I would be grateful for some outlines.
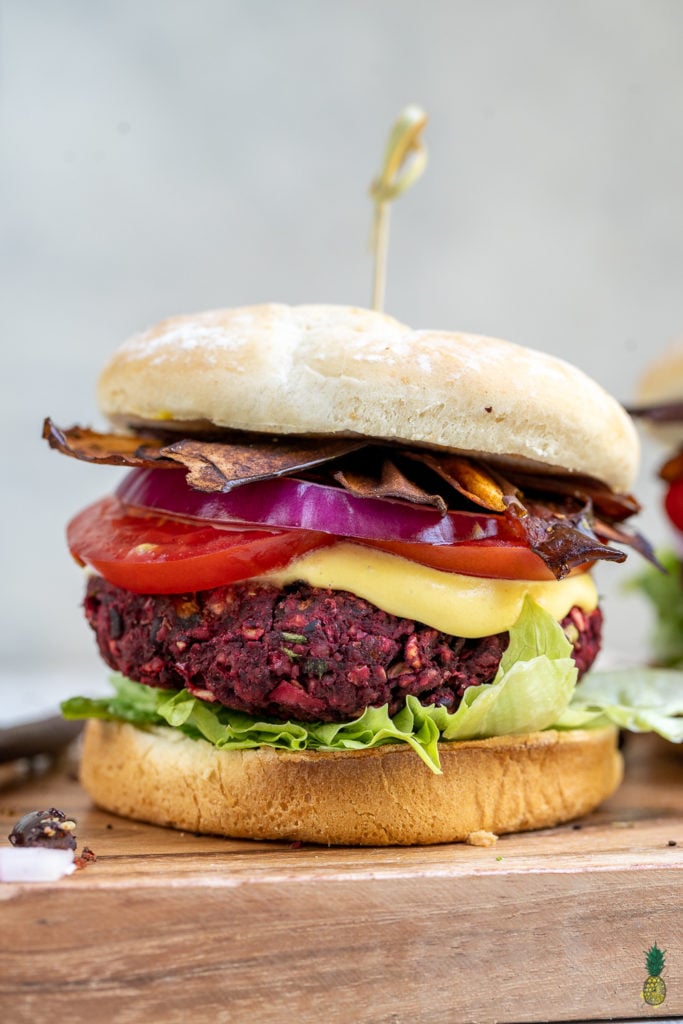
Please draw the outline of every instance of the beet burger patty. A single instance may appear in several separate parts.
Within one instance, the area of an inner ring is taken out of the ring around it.
[[[286,720],[341,722],[360,716],[366,708],[388,705],[389,715],[397,714],[410,694],[424,703],[456,711],[467,687],[493,682],[508,641],[507,632],[481,638],[461,638],[387,613],[355,595],[295,584],[282,588],[250,582],[184,595],[137,595],[94,576],[88,583],[84,612],[96,635],[100,654],[111,668],[144,685],[172,689],[185,688],[198,698],[233,709]],[[600,648],[602,615],[598,607],[587,614],[575,606],[560,624],[572,638],[573,658],[581,675],[591,666]]]

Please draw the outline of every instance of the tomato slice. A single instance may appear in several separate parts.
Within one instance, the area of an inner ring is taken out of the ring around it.
[[[450,545],[435,545],[396,541],[378,541],[366,542],[372,546],[439,570],[469,575],[503,579],[552,580],[556,578],[542,559],[522,543],[485,539],[480,541],[462,542]]]
[[[70,551],[79,564],[90,566],[113,584],[138,593],[182,593],[208,589],[263,574],[281,567],[310,550],[333,543],[335,539],[327,534],[303,530],[224,529],[155,515],[133,513],[114,497],[107,497],[87,507],[71,520],[67,528],[67,540]]]
[[[229,528],[136,510],[114,497],[107,497],[89,506],[72,519],[67,528],[67,541],[72,554],[81,565],[88,565],[114,584],[138,593],[181,593],[207,589],[258,576],[283,567],[307,552],[334,543],[339,539],[327,533],[298,529]],[[447,545],[375,540],[359,542],[418,563],[444,571],[492,578],[542,580],[555,578],[545,563],[523,543],[486,538]]]
[[[665,509],[669,518],[672,523],[678,530],[683,531],[683,478],[679,478],[670,485],[665,495],[664,501]]]

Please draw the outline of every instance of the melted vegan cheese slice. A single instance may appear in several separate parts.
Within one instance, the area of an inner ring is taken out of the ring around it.
[[[423,566],[398,556],[351,543],[341,542],[330,547],[318,549],[299,558],[281,570],[260,578],[281,587],[300,580],[316,587],[351,592],[391,614],[421,622],[448,634],[468,638],[482,637],[509,630],[520,614],[525,595],[529,595],[559,622],[575,605],[588,612],[597,608],[598,597],[594,582],[587,572],[568,577],[563,580],[539,581],[502,580],[454,574]]]

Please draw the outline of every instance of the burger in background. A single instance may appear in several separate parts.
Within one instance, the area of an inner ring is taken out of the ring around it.
[[[640,380],[635,406],[630,411],[644,426],[665,454],[658,471],[662,484],[662,504],[669,527],[669,543],[657,555],[665,572],[644,571],[633,584],[644,593],[652,604],[655,614],[651,643],[651,662],[658,666],[683,667],[683,337],[671,344],[647,367]]]
[[[346,307],[266,305],[173,318],[123,344],[101,376],[98,399],[116,434],[44,424],[49,444],[79,459],[125,465],[130,470],[116,492],[77,514],[68,527],[69,550],[88,571],[85,611],[104,660],[116,673],[111,700],[72,699],[63,706],[66,717],[88,718],[81,767],[82,782],[97,804],[126,816],[195,831],[262,839],[293,839],[335,844],[406,844],[458,841],[479,830],[500,833],[554,825],[590,811],[618,785],[622,770],[615,725],[673,733],[678,726],[659,710],[653,717],[612,679],[605,690],[594,672],[576,686],[599,652],[602,616],[589,568],[598,560],[624,562],[623,545],[649,555],[648,545],[623,523],[639,509],[629,490],[637,470],[639,449],[633,423],[616,401],[586,375],[563,361],[496,339],[408,328],[384,314]]]

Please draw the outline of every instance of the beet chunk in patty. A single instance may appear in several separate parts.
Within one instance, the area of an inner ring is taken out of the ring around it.
[[[419,623],[389,614],[351,593],[317,589],[300,582],[282,589],[249,581],[202,592],[182,595],[137,595],[93,576],[89,581],[84,606],[104,660],[114,669],[136,681],[156,687],[188,690],[198,697],[253,714],[304,721],[346,721],[359,716],[367,707],[388,704],[392,715],[402,707],[408,694],[414,694],[422,703],[440,705],[455,711],[466,687],[492,681],[509,640],[507,632],[475,640],[454,637]],[[575,607],[562,623],[574,643],[579,672],[587,670],[600,649],[601,613],[597,610],[587,615]]]

